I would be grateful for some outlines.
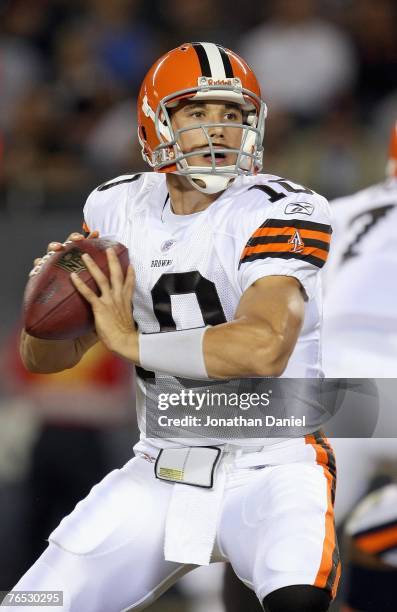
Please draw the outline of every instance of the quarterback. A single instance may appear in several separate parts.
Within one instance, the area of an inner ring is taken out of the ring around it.
[[[199,386],[235,379],[273,377],[310,378],[322,377],[320,344],[321,292],[319,273],[327,258],[331,234],[328,204],[322,196],[281,177],[261,173],[266,108],[255,76],[242,57],[214,43],[186,43],[159,58],[144,79],[138,99],[138,132],[144,157],[153,172],[120,176],[99,186],[88,198],[84,210],[86,236],[111,236],[129,248],[131,265],[124,279],[115,253],[109,248],[109,282],[88,256],[82,259],[101,289],[98,297],[73,273],[70,280],[92,306],[97,332],[73,341],[43,341],[21,334],[21,355],[28,370],[47,372],[72,367],[98,338],[112,351],[132,362],[136,367],[138,421],[141,433],[134,457],[121,469],[110,473],[49,536],[49,547],[15,587],[15,591],[62,591],[62,610],[74,612],[114,612],[145,609],[184,573],[211,562],[229,562],[240,579],[253,589],[266,612],[326,612],[337,589],[340,566],[334,526],[335,464],[332,448],[319,430],[305,431],[295,438],[234,438],[225,432],[225,437],[183,437],[183,428],[167,438],[150,434],[147,407],[164,392],[179,394],[189,380]],[[62,243],[51,243],[49,250],[63,249]],[[72,240],[84,239],[83,235],[74,234]]]

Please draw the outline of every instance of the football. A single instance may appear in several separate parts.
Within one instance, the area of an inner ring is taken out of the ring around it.
[[[42,264],[38,266],[30,277],[25,290],[23,304],[23,317],[24,327],[29,335],[42,339],[57,340],[74,339],[95,329],[93,315],[90,304],[85,300],[75,288],[70,278],[71,272],[76,272],[89,287],[99,295],[99,288],[86,267],[81,257],[83,253],[88,253],[108,278],[110,277],[106,252],[106,248],[113,247],[119,259],[124,274],[126,273],[129,263],[128,249],[118,242],[107,239],[86,239],[66,244],[65,249],[48,254]]]

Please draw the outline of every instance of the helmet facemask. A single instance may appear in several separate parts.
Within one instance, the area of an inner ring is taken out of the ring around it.
[[[239,79],[233,79],[233,85],[208,85],[208,78],[202,77],[197,88],[181,90],[161,99],[155,113],[144,99],[143,112],[153,120],[158,138],[161,144],[156,147],[151,156],[143,151],[144,158],[156,171],[160,171],[172,165],[175,169],[170,172],[186,177],[195,188],[204,193],[211,194],[224,190],[233,179],[240,175],[250,175],[258,173],[262,167],[264,127],[267,109],[265,103],[251,91],[242,88]],[[173,129],[170,111],[185,100],[191,102],[221,101],[235,104],[241,108],[243,115],[243,123],[200,123],[186,127]],[[241,139],[239,148],[222,147],[213,145],[209,130],[218,127],[233,129],[240,129]],[[182,134],[194,130],[201,130],[208,147],[197,149],[184,153],[178,142]],[[208,153],[211,164],[207,166],[194,166],[189,164],[189,158]],[[220,166],[216,164],[217,154],[235,154],[235,163],[227,166]]]

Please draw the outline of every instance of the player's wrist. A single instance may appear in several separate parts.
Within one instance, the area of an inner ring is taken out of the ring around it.
[[[148,370],[163,372],[171,375],[185,378],[200,379],[208,379],[208,375],[205,363],[203,349],[203,340],[207,327],[179,331],[147,334],[137,334],[138,346],[138,354],[139,364],[144,368]]]
[[[134,328],[133,330],[120,332],[107,339],[103,337],[103,340],[108,349],[121,357],[133,362],[134,364],[139,365],[139,351],[138,334]]]

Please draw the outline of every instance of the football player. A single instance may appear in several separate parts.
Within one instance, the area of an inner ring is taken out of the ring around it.
[[[386,180],[356,193],[333,201],[332,208],[334,223],[333,250],[326,271],[326,297],[324,307],[324,368],[328,376],[340,376],[343,370],[346,376],[395,377],[396,354],[395,347],[397,336],[395,304],[397,297],[397,287],[388,281],[394,277],[397,262],[395,224],[397,217],[397,122],[392,128]]]
[[[386,180],[354,194],[331,202],[334,221],[333,250],[326,269],[326,287],[324,307],[323,360],[325,374],[329,377],[343,377],[394,378],[396,373],[397,320],[395,310],[397,287],[389,279],[394,277],[397,264],[395,226],[397,219],[397,122],[392,127]],[[349,470],[341,470],[339,482],[339,492],[336,508],[337,521],[341,521],[365,492],[369,473],[378,459],[385,457],[397,457],[397,439],[388,437],[396,427],[395,411],[390,408],[394,405],[394,398],[386,395],[394,391],[385,384],[379,384],[380,412],[373,439],[335,439],[333,443],[338,451],[338,460],[341,465],[354,464],[354,478],[350,477]]]
[[[227,434],[210,437],[182,437],[185,431],[177,428],[172,436],[153,435],[149,406],[157,403],[163,392],[182,394],[187,380],[197,385],[247,377],[321,377],[320,344],[321,285],[318,274],[327,259],[331,233],[328,204],[323,197],[282,177],[260,173],[266,109],[255,75],[243,59],[231,51],[213,43],[186,43],[159,58],[144,79],[138,99],[138,131],[144,158],[154,172],[120,176],[101,185],[89,197],[84,209],[85,227],[90,236],[110,235],[129,247],[131,265],[124,279],[114,251],[107,251],[111,275],[109,281],[87,255],[82,258],[101,290],[98,297],[75,275],[71,276],[76,288],[92,305],[97,332],[73,341],[49,342],[22,335],[21,354],[27,369],[44,372],[72,367],[99,337],[109,349],[136,365],[138,418],[141,434],[133,459],[101,481],[49,537],[49,547],[16,586],[15,591],[63,591],[63,609],[74,612],[143,610],[185,573],[208,562],[227,561],[245,584],[252,588],[267,612],[325,612],[336,592],[340,571],[333,516],[335,465],[332,449],[321,432],[302,428],[302,435],[292,438],[234,438]],[[54,251],[63,247],[58,242],[49,246]]]
[[[327,270],[326,294],[324,312],[324,367],[326,376],[395,378],[397,362],[397,321],[395,307],[397,296],[396,284],[389,280],[394,277],[397,264],[395,226],[397,219],[397,121],[392,128],[386,180],[350,196],[335,200],[332,204],[335,228],[334,246]],[[347,572],[345,601],[349,604],[345,612],[357,610],[388,612],[395,609],[396,549],[396,484],[371,494],[355,508],[346,528],[349,539],[348,552],[351,566]],[[334,439],[333,444],[337,452],[340,477],[336,513],[337,522],[342,521],[365,493],[369,480],[382,460],[397,461],[397,439],[389,437],[396,429],[394,386],[379,380],[380,412],[373,439]]]

